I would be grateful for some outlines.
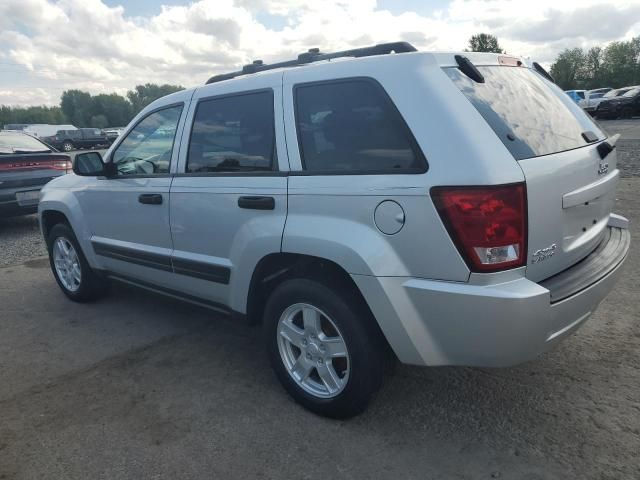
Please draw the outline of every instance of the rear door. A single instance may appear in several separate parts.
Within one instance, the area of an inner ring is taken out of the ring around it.
[[[549,277],[569,267],[593,251],[601,240],[612,208],[619,175],[616,165],[616,153],[605,145],[606,136],[581,109],[556,86],[532,70],[524,67],[490,66],[478,66],[486,81],[478,84],[456,68],[444,68],[449,76],[482,115],[519,164],[525,175],[528,204],[528,258],[527,277],[535,281]]]
[[[183,138],[179,167],[171,188],[170,218],[174,250],[172,260],[177,282],[183,292],[243,312],[246,293],[255,265],[268,254],[279,252],[287,211],[287,184],[288,164],[282,122],[281,75],[265,75],[201,87],[194,95]]]

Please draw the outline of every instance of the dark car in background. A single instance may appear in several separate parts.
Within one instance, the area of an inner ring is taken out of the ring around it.
[[[44,137],[41,139],[48,144],[58,149],[65,151],[70,151],[75,149],[88,148],[94,148],[102,146],[110,146],[116,137],[108,135],[101,129],[95,128],[81,128],[73,130],[59,130],[54,136]]]
[[[51,180],[67,173],[72,167],[70,156],[57,152],[39,140],[27,134],[15,131],[0,131],[0,218],[35,213],[39,202],[40,189]]]
[[[618,101],[630,92],[639,88],[639,86],[629,86],[613,90],[604,95],[593,113],[594,116],[603,119],[610,119],[617,118],[622,115],[622,104],[626,102],[620,102]]]
[[[640,86],[636,86],[629,89],[621,95],[608,99],[602,101],[599,106],[598,111],[598,115],[602,118],[632,118],[633,116],[640,115]]]

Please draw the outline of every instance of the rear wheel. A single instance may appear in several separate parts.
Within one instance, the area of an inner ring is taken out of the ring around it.
[[[633,109],[629,107],[625,107],[621,112],[621,113],[620,117],[624,119],[629,119],[633,117]]]
[[[51,268],[57,283],[69,299],[79,302],[87,302],[98,298],[106,292],[108,286],[105,280],[89,266],[73,232],[67,224],[57,224],[51,230],[47,239],[47,243]]]
[[[292,279],[284,282],[273,291],[266,305],[264,326],[268,351],[271,363],[280,381],[289,394],[300,404],[318,414],[335,418],[347,418],[362,412],[382,382],[386,352],[386,346],[377,327],[354,299],[341,296],[321,283],[306,279]]]

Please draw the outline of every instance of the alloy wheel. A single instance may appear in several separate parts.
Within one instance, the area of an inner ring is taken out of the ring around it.
[[[64,287],[71,292],[75,292],[79,289],[82,277],[79,257],[72,243],[67,238],[59,237],[55,239],[53,247],[53,257],[55,268],[58,278]]]
[[[302,302],[288,307],[282,314],[278,322],[277,331],[277,340],[280,356],[291,378],[305,391],[314,396],[322,398],[332,398],[341,393],[347,384],[350,372],[350,360],[346,342],[336,325],[330,317],[314,306]]]

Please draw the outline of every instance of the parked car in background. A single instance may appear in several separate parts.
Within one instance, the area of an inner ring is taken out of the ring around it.
[[[107,128],[103,129],[103,132],[109,137],[117,138],[119,136],[124,132],[125,128],[126,127],[109,127],[111,128]]]
[[[39,140],[29,135],[16,131],[0,131],[0,217],[4,217],[35,213],[38,205],[40,190],[47,182],[68,172],[71,168],[70,156],[56,152]]]
[[[54,135],[42,139],[48,144],[63,151],[70,151],[75,149],[103,147],[109,147],[117,137],[109,136],[101,129],[93,128],[81,128],[72,130],[59,130]]]
[[[608,87],[606,88],[602,88],[590,90],[585,92],[585,98],[577,103],[587,112],[591,113],[594,111],[606,93],[612,90],[612,89]]]
[[[23,131],[28,134],[39,138],[49,137],[53,135],[60,130],[64,130],[68,129],[73,130],[77,128],[72,125],[65,125],[43,124],[31,124],[24,127]]]
[[[631,118],[632,116],[640,114],[640,86],[634,86],[632,87],[627,87],[616,90],[614,95],[604,98],[598,105],[595,111],[595,115],[599,118],[607,119],[624,118]]]
[[[580,101],[584,100],[586,90],[568,90],[564,92],[571,98],[572,98],[578,105]]]
[[[312,49],[291,61],[266,66],[259,61],[237,72],[213,76],[205,85],[161,98],[145,108],[103,157],[97,152],[79,153],[74,161],[74,174],[54,181],[45,188],[39,208],[42,231],[48,247],[52,272],[63,293],[75,301],[89,301],[107,293],[106,278],[114,279],[262,324],[267,352],[279,380],[296,401],[319,414],[344,418],[361,412],[382,382],[390,348],[403,363],[426,366],[455,365],[503,367],[531,360],[577,330],[615,285],[631,244],[627,219],[612,213],[619,176],[615,142],[552,82],[538,63],[529,68],[525,60],[498,54],[417,52],[410,44],[400,42],[328,54]]]

